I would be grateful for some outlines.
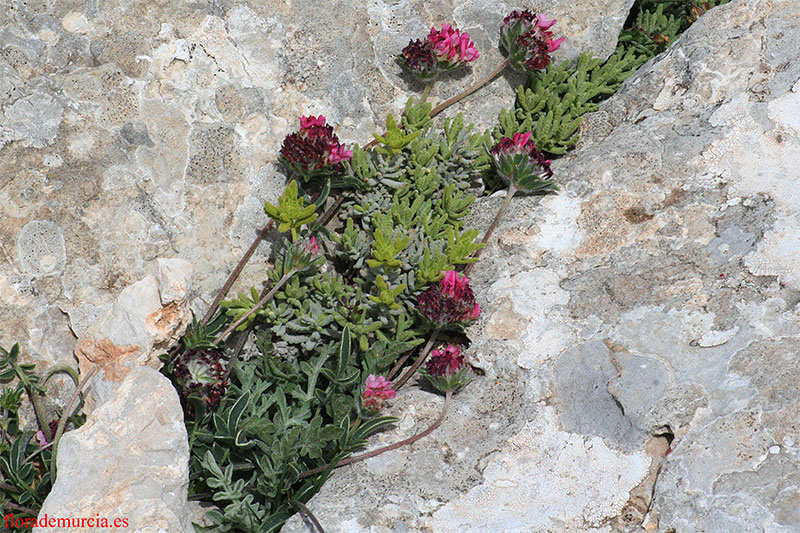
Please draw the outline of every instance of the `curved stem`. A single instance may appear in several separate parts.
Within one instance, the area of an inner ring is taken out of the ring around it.
[[[440,426],[447,412],[448,405],[453,391],[447,391],[444,404],[441,412],[438,418],[432,425],[422,432],[403,440],[387,446],[356,456],[344,459],[336,463],[335,467],[343,466],[368,459],[389,451],[394,450],[408,444],[412,444],[428,435]],[[302,478],[321,473],[328,469],[327,465],[300,473],[300,478]]]
[[[227,329],[222,332],[218,338],[214,341],[214,345],[217,345],[222,342],[240,325],[257,311],[262,306],[273,297],[276,292],[285,284],[296,271],[297,269],[293,268],[286,272],[282,277],[270,290],[270,291],[257,302],[254,307],[230,325]]]
[[[202,325],[206,325],[218,308],[220,302],[225,296],[257,248],[260,243],[268,234],[274,224],[274,220],[270,219],[261,231],[237,264],[226,280],[223,286],[218,293],[201,321]]]
[[[325,531],[320,523],[307,506],[300,502],[296,500],[290,500],[290,503],[299,509],[301,513],[305,515],[314,525],[318,531],[318,533],[325,533]]]
[[[399,360],[391,370],[385,379],[391,380],[397,373],[413,352],[413,350],[410,350]],[[438,336],[440,330],[436,329],[422,350],[421,354],[427,353],[431,349],[433,344]]]
[[[514,195],[518,190],[512,183],[507,190],[506,196],[491,225],[487,230],[481,242],[482,247],[475,251],[473,258],[476,260],[467,265],[464,270],[464,276],[468,275],[481,253],[486,244],[499,223],[511,200]]]
[[[505,60],[486,77],[461,93],[447,100],[434,108],[431,112],[431,117],[433,117],[472,94],[490,82],[504,71],[508,64],[508,60]]]
[[[44,409],[42,406],[37,389],[24,370],[12,359],[11,364],[16,374],[23,386],[27,392],[34,410],[34,413],[40,430],[45,431],[48,425],[46,418]]]
[[[426,346],[412,365],[394,385],[395,390],[397,390],[405,384],[424,361],[427,357],[438,335],[439,331],[437,328],[434,332]]]
[[[96,365],[89,370],[76,389],[70,399],[62,414],[53,439],[50,467],[50,477],[51,483],[55,484],[56,474],[56,462],[58,445],[67,423],[69,417],[74,409],[76,401],[79,397],[91,378],[99,370],[99,366]]]
[[[80,378],[77,370],[75,370],[72,366],[64,364],[60,364],[51,368],[44,376],[41,383],[46,383],[52,376],[58,373],[65,373],[69,375],[72,379],[76,388],[79,384]]]
[[[32,453],[25,458],[24,461],[25,463],[29,462],[37,455],[43,451],[52,447],[53,443],[51,442],[43,446],[42,446]]]
[[[477,91],[481,88],[486,85],[502,73],[509,64],[508,60],[505,60],[485,77],[464,91],[440,104],[432,109],[430,116],[432,118],[451,106],[457,103]],[[373,139],[362,148],[366,149],[374,146],[378,143],[377,139]],[[423,95],[422,103],[424,102],[432,84],[428,84]]]

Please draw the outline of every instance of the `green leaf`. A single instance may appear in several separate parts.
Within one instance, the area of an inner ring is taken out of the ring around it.
[[[432,104],[427,102],[417,103],[412,96],[407,100],[401,123],[404,129],[409,132],[413,132],[423,130],[430,123],[431,119],[430,115],[432,108]]]
[[[418,130],[407,133],[397,125],[393,116],[389,114],[386,120],[386,132],[383,137],[374,133],[374,138],[384,146],[377,149],[385,154],[397,154],[410,143],[420,135],[421,131]]]
[[[336,378],[340,379],[343,375],[349,363],[351,351],[351,335],[349,327],[343,327],[342,334],[339,344],[339,348],[337,352],[336,367]]]
[[[373,255],[375,259],[371,259],[367,261],[368,266],[375,268],[381,266],[393,268],[399,267],[402,263],[400,260],[396,259],[397,255],[404,250],[410,241],[409,237],[395,237],[390,240],[380,228],[376,228],[374,236],[373,249]]]
[[[246,410],[250,403],[250,391],[244,391],[234,404],[228,414],[227,421],[227,426],[228,432],[232,435],[236,435],[238,431],[238,427],[243,413]]]
[[[278,206],[265,202],[265,210],[268,216],[279,222],[278,231],[283,232],[291,231],[292,237],[292,241],[296,241],[298,237],[297,230],[304,225],[312,223],[317,218],[316,205],[306,205],[304,199],[298,196],[298,188],[296,180],[292,180],[285,189],[283,194],[278,200]]]

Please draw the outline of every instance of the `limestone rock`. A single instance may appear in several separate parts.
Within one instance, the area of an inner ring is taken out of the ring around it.
[[[191,522],[191,509],[187,503],[188,466],[189,450],[182,409],[176,392],[167,378],[154,369],[139,367],[131,371],[121,384],[115,397],[93,412],[81,428],[64,434],[58,449],[56,482],[38,517],[61,517],[106,518],[110,523],[115,519],[127,519],[129,530],[139,532],[194,532]],[[49,528],[35,528],[34,532],[73,531],[96,532],[97,528]]]
[[[192,318],[188,308],[187,296],[191,286],[192,268],[187,261],[177,258],[167,259],[159,258],[155,264],[155,273],[125,288],[103,317],[87,330],[77,342],[75,353],[82,373],[87,373],[94,365],[99,365],[100,375],[91,382],[87,401],[88,411],[107,399],[115,384],[121,382],[134,367],[148,366],[158,369],[161,365],[158,355],[163,353],[181,337]]]
[[[795,0],[739,1],[709,11],[664,54],[650,61],[586,122],[586,132],[578,148],[553,166],[561,191],[558,195],[516,198],[471,276],[485,315],[469,334],[474,342],[467,355],[485,373],[455,398],[457,405],[435,433],[410,447],[339,470],[308,506],[329,532],[436,531],[795,531],[798,523],[800,452],[796,415],[800,402],[800,306],[797,178],[800,168],[797,113],[800,91],[800,4]],[[395,414],[422,429],[435,414],[411,408],[426,401],[415,393],[394,403]],[[472,223],[487,227],[502,199],[498,196],[484,199],[473,209]],[[294,516],[283,531],[305,531],[301,520]],[[400,430],[379,439],[391,443],[406,435]]]

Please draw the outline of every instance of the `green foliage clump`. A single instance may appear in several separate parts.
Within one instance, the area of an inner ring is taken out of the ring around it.
[[[48,441],[52,440],[53,424],[48,422],[41,400],[45,392],[43,384],[51,376],[59,372],[67,372],[77,382],[77,374],[72,368],[58,367],[51,370],[43,381],[35,372],[35,365],[19,363],[19,347],[16,343],[10,350],[0,349],[0,381],[3,385],[0,395],[0,470],[0,514],[13,513],[15,519],[35,519],[52,486],[54,473],[51,469],[52,445],[41,445],[34,437],[37,432],[24,428],[20,414],[26,394],[33,406],[36,420]],[[74,416],[67,419],[72,428],[83,424],[83,416]]]
[[[306,205],[302,198],[298,198],[298,189],[297,182],[292,180],[285,189],[283,194],[278,200],[278,206],[274,206],[268,202],[265,203],[265,210],[268,215],[279,222],[278,231],[284,232],[290,229],[293,241],[297,239],[297,231],[301,226],[312,223],[317,217],[315,204]]]
[[[278,230],[293,237],[279,241],[268,283],[275,295],[259,307],[263,294],[257,288],[223,304],[229,322],[251,314],[236,328],[253,343],[250,360],[228,355],[230,369],[226,391],[217,407],[203,402],[202,388],[184,392],[191,451],[191,498],[213,502],[206,531],[270,531],[278,528],[294,511],[289,501],[308,501],[330,473],[304,476],[303,472],[336,463],[364,445],[367,437],[395,420],[362,410],[361,396],[367,375],[385,375],[400,357],[424,342],[427,331],[415,308],[416,297],[430,283],[440,280],[442,271],[472,263],[479,232],[462,227],[489,161],[485,151],[488,135],[473,133],[460,116],[445,121],[442,130],[435,130],[430,119],[431,105],[409,101],[401,120],[387,119],[387,131],[375,149],[354,148],[353,158],[345,164],[342,180],[354,186],[335,192],[342,202],[333,229],[316,223],[325,201],[311,201],[312,190],[300,191],[293,180],[276,206],[266,204],[268,215],[280,223]],[[213,337],[221,327],[214,322],[210,327],[192,327],[184,343],[188,349],[220,347]],[[312,196],[327,197],[326,190]]]
[[[646,58],[632,50],[620,48],[605,61],[593,57],[587,53],[582,54],[574,64],[568,61],[529,77],[527,83],[518,89],[514,108],[501,111],[498,124],[493,131],[494,138],[510,137],[515,133],[531,131],[533,140],[540,151],[556,156],[562,155],[577,142],[579,128],[584,114],[596,110],[600,101],[614,93],[619,86]]]
[[[582,54],[575,62],[566,61],[559,65],[530,75],[525,84],[519,87],[514,107],[501,111],[497,125],[492,132],[494,141],[530,130],[537,149],[554,157],[563,155],[578,142],[582,115],[596,110],[600,102],[614,93],[623,81],[643,63],[663,51],[702,14],[714,7],[728,2],[729,0],[643,0],[635,3],[630,16],[620,35],[617,49],[605,62],[587,53]],[[502,185],[490,178],[487,184],[491,190]]]
[[[636,16],[634,23],[620,34],[619,41],[625,47],[649,58],[654,56],[663,51],[674,42],[677,37],[682,31],[682,18],[673,14],[664,12],[665,4],[659,3],[654,10],[640,10]]]

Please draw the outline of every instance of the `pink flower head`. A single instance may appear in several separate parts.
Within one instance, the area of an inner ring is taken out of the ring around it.
[[[434,388],[443,393],[449,393],[457,391],[470,382],[472,378],[469,368],[459,346],[447,345],[446,347],[442,346],[431,351],[431,356],[422,372],[424,376]]]
[[[305,249],[306,252],[316,256],[319,252],[319,245],[314,235],[312,235],[306,244]]]
[[[349,160],[353,154],[351,150],[346,150],[333,131],[333,127],[326,124],[326,117],[321,116],[300,116],[300,130],[287,136],[284,140],[280,153],[284,161],[291,167],[307,176],[316,171],[328,168],[338,172],[342,171],[341,162]]]
[[[501,45],[507,52],[509,63],[515,68],[520,71],[545,69],[551,62],[550,54],[559,48],[564,38],[555,39],[550,29],[556,22],[556,19],[549,19],[543,14],[534,15],[531,11],[514,11],[504,19],[501,29]]]
[[[428,36],[428,41],[433,47],[435,54],[440,61],[447,63],[446,68],[452,68],[478,59],[480,55],[477,49],[471,41],[468,33],[461,33],[460,30],[453,28],[448,24],[442,24],[441,30],[437,30],[433,26]]]
[[[480,307],[476,302],[467,277],[461,276],[456,271],[452,270],[447,272],[438,285],[430,287],[419,295],[417,307],[421,313],[438,327],[461,322],[472,320],[478,317],[480,313]]]
[[[525,132],[523,133],[515,133],[512,138],[502,138],[490,151],[498,163],[503,155],[525,154],[537,164],[542,167],[541,171],[549,177],[553,176],[550,167],[551,161],[545,158],[543,154],[537,150],[535,143],[531,138],[533,132]]]
[[[326,118],[321,115],[319,117],[309,116],[301,116],[300,119],[301,129],[305,130],[317,126],[322,127],[326,127]]]
[[[385,400],[393,399],[396,395],[396,391],[392,389],[393,383],[382,376],[377,376],[370,374],[365,381],[365,389],[362,395],[364,406],[371,411],[377,411],[381,409]]]
[[[441,346],[437,349],[432,350],[430,359],[426,362],[426,370],[429,375],[436,377],[444,377],[454,375],[464,367],[466,363],[459,346],[454,346],[449,344],[445,347]]]
[[[557,188],[552,179],[553,173],[550,166],[551,162],[536,148],[531,132],[515,133],[512,138],[503,138],[489,151],[494,159],[495,167],[500,178],[508,184],[513,183],[518,189],[529,193],[553,190]]]

